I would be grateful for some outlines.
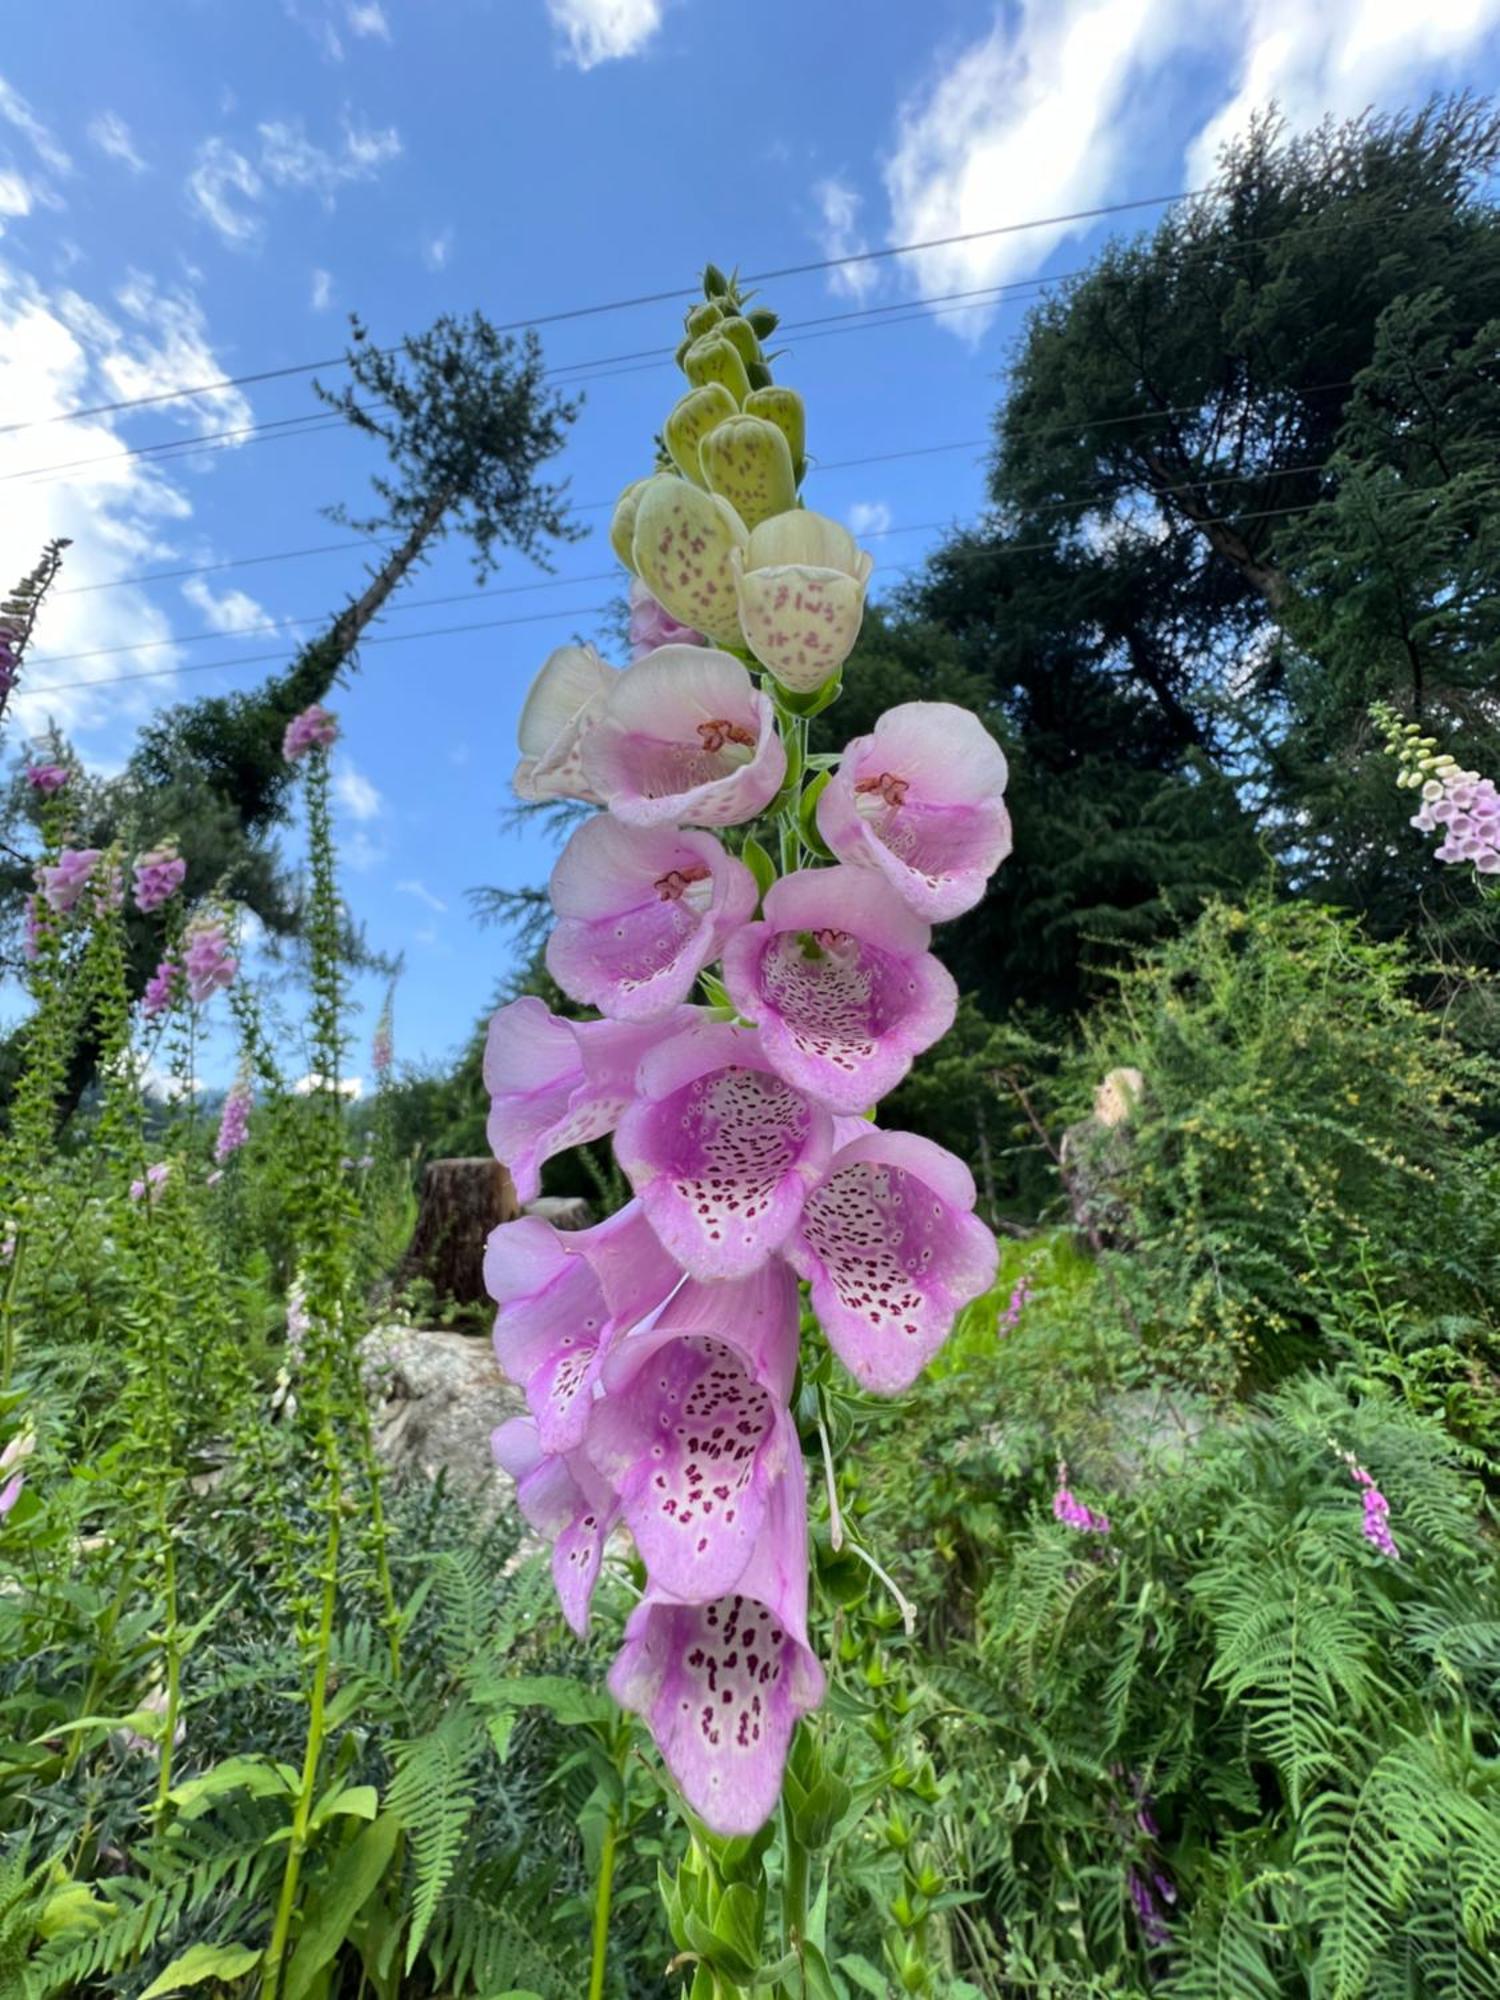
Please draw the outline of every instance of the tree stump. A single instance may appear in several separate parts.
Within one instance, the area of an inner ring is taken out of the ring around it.
[[[509,1171],[490,1157],[434,1160],[424,1168],[418,1218],[402,1271],[403,1278],[426,1278],[440,1299],[450,1298],[460,1305],[482,1304],[487,1297],[483,1279],[483,1260],[486,1241],[494,1227],[515,1217],[519,1209]]]

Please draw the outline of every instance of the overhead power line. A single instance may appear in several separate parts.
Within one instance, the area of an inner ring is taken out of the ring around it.
[[[1052,216],[1034,218],[749,273],[745,283],[761,283],[883,261],[902,256],[1049,227],[1058,227],[1189,199],[1203,190],[1178,191],[1171,194],[1138,198]],[[41,427],[168,402],[347,365],[347,356],[340,355],[215,379],[38,418],[13,421],[0,426],[0,434]],[[500,333],[531,330],[590,317],[698,296],[698,287],[674,288],[566,308],[497,324]]]

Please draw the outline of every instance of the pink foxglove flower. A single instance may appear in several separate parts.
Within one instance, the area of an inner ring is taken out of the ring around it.
[[[26,779],[31,788],[43,796],[50,796],[61,790],[69,784],[71,776],[68,766],[50,761],[29,766],[26,772]]]
[[[842,668],[858,637],[873,560],[839,523],[805,508],[792,508],[754,525],[746,546],[730,556],[742,627],[750,650],[779,683],[796,693],[814,693]]]
[[[100,850],[63,848],[55,864],[38,866],[36,874],[41,894],[54,913],[64,914],[74,909],[88,886],[102,857]]]
[[[705,635],[681,623],[670,615],[639,578],[633,578],[630,586],[628,634],[632,659],[638,659],[664,645],[686,645],[701,647],[708,643]]]
[[[248,1141],[249,1133],[249,1121],[252,1104],[252,1095],[249,1084],[239,1079],[227,1094],[222,1108],[220,1124],[215,1145],[215,1160],[221,1166]]]
[[[800,1456],[794,1453],[773,1493],[759,1542],[734,1592],[703,1605],[682,1604],[652,1583],[626,1626],[625,1643],[609,1674],[609,1688],[622,1706],[643,1716],[690,1807],[720,1836],[755,1833],[775,1808],[790,1738],[797,1721],[821,1702],[826,1680],[806,1638],[807,1558],[805,1477]]]
[[[371,1047],[371,1060],[372,1068],[378,1079],[387,1076],[392,1066],[394,1053],[392,1026],[389,1013],[385,1012],[380,1018],[373,1033]]]
[[[778,1259],[744,1281],[697,1287],[679,1327],[674,1299],[647,1330],[630,1336],[612,1350],[602,1373],[607,1393],[590,1412],[586,1453],[620,1499],[622,1512],[655,1587],[686,1602],[705,1603],[735,1589],[762,1533],[773,1493],[800,1447],[787,1406],[796,1365],[799,1327],[795,1281]],[[760,1366],[739,1345],[748,1324],[762,1323]],[[695,1330],[706,1319],[718,1332]]]
[[[291,764],[301,761],[315,749],[327,749],[338,739],[339,725],[335,716],[317,703],[313,703],[289,721],[284,732],[282,749],[284,760]]]
[[[238,960],[231,950],[225,924],[222,919],[207,917],[193,920],[186,935],[182,968],[186,979],[188,994],[194,1005],[203,1005],[217,990],[230,986],[238,969]]]
[[[1055,1519],[1079,1532],[1106,1536],[1111,1533],[1111,1523],[1108,1516],[1094,1511],[1075,1497],[1067,1483],[1068,1475],[1066,1464],[1058,1466],[1057,1485],[1052,1502],[1052,1512]]]
[[[659,1238],[691,1276],[705,1280],[746,1276],[784,1243],[797,1223],[807,1191],[822,1176],[832,1150],[832,1125],[828,1112],[775,1074],[753,1031],[715,1022],[676,1036],[641,1062],[637,1098],[620,1120],[615,1149],[618,1163],[640,1198]]]
[[[811,1286],[811,1303],[836,1353],[861,1386],[877,1394],[893,1394],[908,1387],[944,1342],[960,1309],[992,1285],[999,1260],[994,1235],[974,1216],[975,1186],[967,1166],[943,1148],[914,1134],[868,1130],[835,1154],[822,1178],[810,1192],[786,1254]]]
[[[711,649],[666,645],[622,671],[604,699],[581,747],[585,774],[594,791],[617,817],[636,826],[670,825],[721,826],[741,823],[762,813],[780,789],[786,774],[786,755],[775,728],[772,702],[755,687],[745,666],[729,654]]]
[[[1370,1473],[1351,1453],[1340,1452],[1353,1480],[1361,1487],[1363,1516],[1361,1530],[1366,1540],[1381,1554],[1391,1560],[1400,1561],[1400,1553],[1389,1528],[1389,1502]]]
[[[45,905],[41,892],[37,890],[28,895],[24,903],[23,956],[29,964],[35,962],[40,953],[43,926],[48,920],[43,913]]]
[[[611,687],[619,677],[618,670],[604,662],[593,647],[569,645],[555,650],[545,661],[527,695],[517,729],[521,758],[511,779],[516,794],[526,800],[573,798],[601,804],[584,771],[580,747]]]
[[[1410,823],[1424,831],[1441,833],[1443,837],[1434,857],[1448,863],[1469,863],[1481,874],[1500,875],[1500,791],[1492,780],[1455,767],[1427,780],[1422,789],[1422,804]]]
[[[171,1162],[158,1162],[147,1167],[144,1178],[134,1180],[130,1185],[129,1194],[132,1202],[139,1202],[149,1197],[154,1200],[167,1181],[171,1171]]]
[[[817,803],[817,823],[823,838],[839,859],[879,869],[909,908],[931,923],[951,919],[979,903],[990,876],[1011,850],[1011,825],[1003,800],[1008,768],[1002,751],[974,713],[945,702],[912,702],[885,711],[871,734],[852,740]]]
[[[528,1523],[553,1544],[552,1570],[559,1601],[568,1624],[581,1637],[586,1634],[591,1600],[606,1541],[619,1513],[618,1501],[581,1451],[552,1455],[542,1450],[535,1425],[530,1418],[515,1418],[492,1433],[491,1445],[496,1462],[515,1479],[517,1504]]]
[[[487,1128],[491,1150],[509,1170],[521,1203],[537,1198],[542,1164],[558,1153],[611,1132],[635,1096],[635,1073],[643,1057],[659,1043],[700,1017],[686,1007],[656,1023],[576,1022],[553,1016],[539,999],[526,997],[501,1008],[491,1019],[484,1058],[484,1079],[492,1101]]]
[[[833,1110],[851,1115],[871,1106],[900,1083],[915,1057],[946,1034],[955,1017],[958,991],[950,974],[929,951],[931,929],[905,906],[875,870],[839,866],[797,872],[774,883],[764,898],[764,921],[741,928],[724,947],[723,979],[738,1012],[759,1025],[762,1048],[779,1075]]]
[[[701,970],[721,953],[725,938],[752,915],[759,893],[748,867],[725,852],[712,834],[664,827],[636,828],[599,814],[576,829],[553,870],[549,889],[558,918],[546,948],[547,967],[567,995],[620,1021],[651,1021],[686,1001]]]
[[[632,1203],[593,1229],[562,1233],[540,1218],[523,1216],[494,1230],[487,1242],[484,1269],[486,1287],[500,1307],[494,1330],[495,1353],[505,1374],[523,1390],[538,1430],[539,1447],[549,1454],[571,1451],[583,1442],[594,1388],[612,1341],[662,1304],[682,1276],[659,1244],[638,1203]]]
[[[167,842],[139,856],[134,863],[134,896],[137,910],[148,914],[161,907],[181,888],[187,872],[187,864],[178,853],[173,843]]]
[[[0,1478],[5,1482],[0,1487],[0,1519],[8,1514],[18,1501],[25,1484],[24,1464],[35,1448],[37,1434],[28,1426],[14,1434],[0,1454]]]
[[[170,957],[161,959],[155,972],[147,982],[142,994],[142,1012],[148,1019],[168,1010],[172,1002],[175,983],[179,975],[179,969]]]

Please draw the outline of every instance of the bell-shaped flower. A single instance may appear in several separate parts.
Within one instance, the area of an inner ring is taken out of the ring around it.
[[[605,1543],[619,1513],[618,1501],[581,1451],[554,1455],[543,1450],[533,1420],[524,1417],[511,1420],[492,1433],[491,1447],[496,1463],[516,1481],[516,1502],[527,1523],[552,1544],[552,1571],[560,1605],[571,1629],[582,1638],[587,1633],[590,1603],[601,1565]]]
[[[727,502],[671,472],[652,477],[634,505],[633,567],[661,604],[675,618],[727,645],[742,642],[730,556],[745,546],[747,528]]]
[[[603,661],[593,647],[569,645],[556,649],[543,664],[526,696],[517,730],[521,757],[512,778],[514,791],[523,799],[576,798],[599,803],[583,775],[579,748],[601,700],[617,678],[616,670]]]
[[[622,1706],[643,1717],[688,1804],[715,1834],[729,1837],[753,1835],[775,1809],[792,1732],[799,1718],[818,1706],[826,1689],[823,1671],[808,1645],[806,1615],[808,1566],[805,1481],[800,1455],[793,1453],[771,1496],[759,1541],[734,1591],[703,1605],[681,1604],[653,1582],[626,1626],[624,1645],[609,1674],[609,1688]]]
[[[490,1022],[483,1064],[484,1079],[492,1101],[486,1129],[495,1157],[509,1169],[519,1202],[534,1200],[540,1191],[540,1168],[553,1155],[611,1132],[635,1094],[635,1073],[645,1053],[701,1017],[688,1007],[647,1026],[612,1022],[573,1022],[552,1015],[539,999],[528,996],[499,1009]]]
[[[704,635],[672,618],[638,578],[632,578],[628,602],[628,637],[633,661],[664,645],[677,644],[700,646],[707,644]]]
[[[745,665],[720,650],[666,645],[621,671],[601,703],[582,744],[583,773],[589,786],[617,818],[637,826],[738,824],[760,815],[775,797],[785,778],[786,760],[769,697],[756,688]]]
[[[995,1278],[998,1255],[993,1233],[974,1215],[975,1183],[964,1162],[924,1137],[871,1129],[836,1152],[824,1177],[808,1195],[786,1255],[811,1287],[811,1303],[833,1349],[863,1388],[879,1394],[893,1394],[907,1388],[945,1341],[961,1308],[987,1290]]]
[[[840,524],[812,511],[794,508],[761,521],[752,531],[744,548],[731,557],[740,619],[746,642],[758,661],[788,690],[799,693],[815,692],[840,670],[858,638],[873,560]]]
[[[726,938],[753,914],[759,892],[748,867],[726,853],[712,834],[667,827],[635,827],[601,814],[576,829],[553,870],[549,889],[558,920],[546,945],[546,965],[565,993],[617,1020],[649,1022],[686,1000],[701,969],[719,956]]]
[[[736,1587],[760,1535],[774,1488],[799,1445],[785,1406],[797,1362],[798,1306],[795,1280],[779,1258],[739,1282],[684,1287],[651,1325],[614,1346],[602,1369],[606,1395],[591,1408],[585,1451],[612,1486],[654,1586],[686,1602],[705,1603]],[[766,1372],[759,1371],[739,1343],[748,1320],[775,1320],[775,1338],[761,1340]],[[692,1328],[706,1320],[720,1331],[683,1330],[679,1318]],[[689,1290],[705,1296],[697,1301],[683,1299]]]
[[[595,1385],[612,1339],[658,1309],[681,1282],[681,1273],[656,1239],[638,1203],[632,1203],[593,1229],[562,1233],[540,1217],[524,1216],[495,1228],[487,1241],[484,1264],[485,1286],[500,1308],[494,1328],[495,1353],[504,1373],[524,1391],[544,1452],[572,1451],[583,1442]]]
[[[972,711],[944,702],[912,702],[885,711],[871,734],[851,741],[817,803],[817,824],[824,841],[841,860],[879,868],[907,906],[930,923],[950,919],[973,907],[982,897],[989,877],[1011,850],[1011,825],[1003,800],[1008,770],[1003,752]]]
[[[721,383],[711,382],[701,387],[689,390],[672,409],[663,426],[663,440],[671,457],[684,477],[701,486],[705,484],[699,453],[702,442],[717,426],[738,415],[738,405],[733,395]]]
[[[832,1150],[832,1124],[828,1112],[775,1074],[753,1030],[712,1022],[673,1037],[641,1061],[637,1097],[619,1122],[615,1154],[663,1244],[692,1277],[706,1280],[746,1276],[783,1244],[797,1222],[808,1187],[820,1180]]]
[[[950,974],[929,951],[930,928],[906,908],[874,870],[838,866],[797,872],[774,883],[765,896],[763,921],[740,928],[724,946],[723,980],[739,1014],[759,1025],[761,1046],[779,1076],[836,1112],[852,1115],[874,1104],[901,1082],[915,1057],[945,1035],[955,1017],[958,991]]]
[[[614,507],[608,532],[612,549],[625,568],[634,570],[633,544],[637,512],[641,496],[650,482],[650,476],[632,482],[624,489]]]
[[[710,492],[726,499],[752,534],[757,525],[796,507],[797,488],[789,445],[782,429],[765,418],[738,414],[712,428],[700,443],[699,455],[702,477]]]

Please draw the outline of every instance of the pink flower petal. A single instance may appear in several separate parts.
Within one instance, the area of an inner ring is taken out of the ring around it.
[[[528,1523],[553,1544],[552,1571],[560,1605],[571,1628],[581,1637],[587,1633],[590,1604],[607,1538],[619,1514],[618,1503],[581,1451],[559,1456],[542,1451],[535,1426],[529,1418],[516,1418],[494,1431],[490,1444],[497,1463],[515,1479],[517,1504]]]
[[[891,1395],[909,1386],[946,1339],[959,1310],[993,1284],[999,1258],[993,1235],[972,1212],[975,1194],[972,1177],[961,1161],[932,1142],[909,1133],[871,1131],[834,1154],[824,1178],[810,1193],[786,1255],[811,1286],[811,1304],[836,1353],[865,1389]]]
[[[547,968],[569,996],[618,1020],[652,1021],[686,1001],[701,970],[720,954],[724,939],[753,914],[758,890],[748,867],[727,854],[711,834],[670,828],[638,828],[601,815],[577,828],[554,869],[549,889],[559,919],[547,943]]]
[[[875,1103],[900,1083],[915,1056],[945,1035],[956,1014],[957,990],[950,974],[928,950],[931,930],[905,907],[876,870],[840,866],[798,872],[775,883],[764,898],[764,921],[740,929],[724,946],[723,978],[738,1012],[759,1025],[762,1047],[779,1076],[836,1112],[853,1114]]]

